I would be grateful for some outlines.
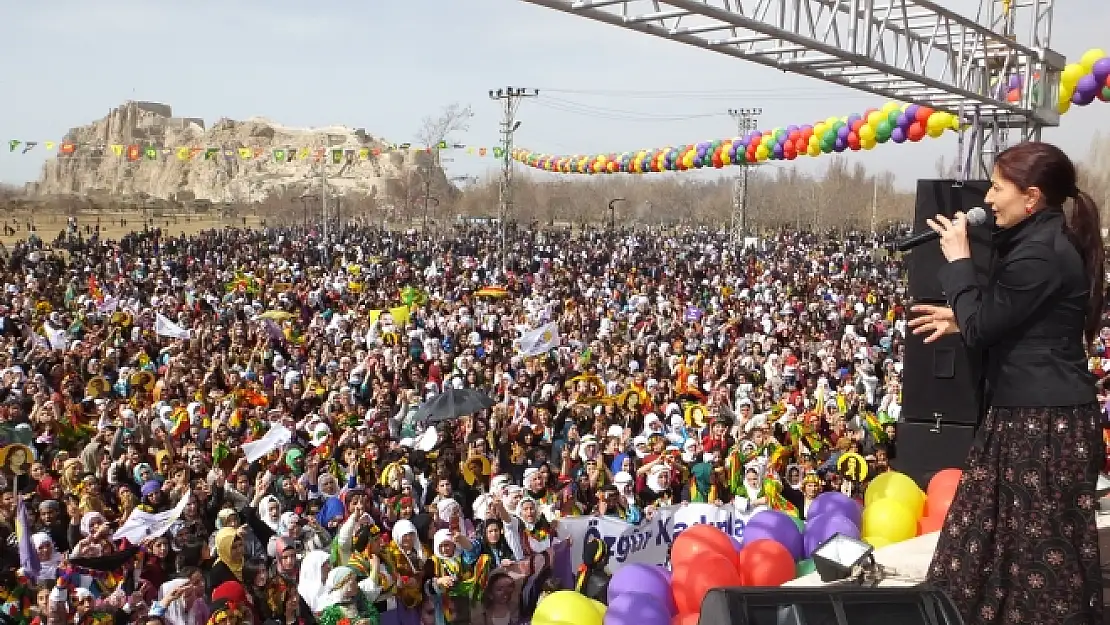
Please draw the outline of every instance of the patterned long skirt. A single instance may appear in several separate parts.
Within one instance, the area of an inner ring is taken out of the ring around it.
[[[929,571],[929,582],[950,594],[968,624],[1102,625],[1102,587],[1096,515],[1095,485],[1104,460],[1100,406],[1092,405],[1046,408],[991,408],[945,521]]]

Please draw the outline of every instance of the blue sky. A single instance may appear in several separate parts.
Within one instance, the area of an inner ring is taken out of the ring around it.
[[[522,105],[516,145],[552,154],[633,150],[731,136],[735,125],[726,112],[729,107],[763,107],[762,127],[784,126],[853,113],[883,103],[874,97],[514,0],[35,0],[6,0],[0,10],[5,52],[0,58],[0,139],[58,140],[69,127],[90,122],[129,98],[172,104],[176,115],[208,119],[263,116],[290,126],[349,125],[398,142],[413,140],[423,118],[451,102],[471,104],[476,114],[469,132],[456,139],[476,146],[496,143],[499,106],[487,98],[488,89],[510,85],[541,88],[541,98]],[[1110,48],[1110,1],[1069,0],[1057,4],[1052,46],[1073,60],[1090,47]],[[852,154],[871,168],[892,170],[907,188],[918,177],[933,177],[936,158],[956,154],[955,137],[915,144],[880,146],[871,154]],[[1081,158],[1096,130],[1110,129],[1110,105],[1097,102],[1085,109],[1076,108],[1045,136]],[[0,183],[36,179],[44,156],[40,148],[26,157],[0,148]],[[493,161],[463,155],[451,162],[452,174],[484,175],[497,167]],[[971,12],[979,3],[972,0],[950,0],[944,4]],[[804,170],[820,170],[824,158],[796,160]]]

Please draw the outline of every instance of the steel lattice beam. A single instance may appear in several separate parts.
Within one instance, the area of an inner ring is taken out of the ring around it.
[[[979,0],[981,17],[974,21],[928,0],[523,0],[530,3],[687,44],[895,100],[926,105],[960,115],[963,119],[991,117],[999,127],[1039,127],[1059,124],[1056,106],[1060,71],[1065,63],[1063,57],[1049,49],[1053,0],[1013,0],[1005,11],[998,0]],[[1008,102],[996,81],[1014,74],[1022,76],[1027,86],[1020,101]],[[1025,35],[1005,36],[1003,32],[1013,32],[1018,14],[1027,28]]]

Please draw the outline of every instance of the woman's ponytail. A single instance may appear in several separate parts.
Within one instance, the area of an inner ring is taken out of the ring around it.
[[[1085,338],[1088,345],[1093,344],[1099,333],[1102,319],[1106,293],[1105,276],[1105,254],[1101,232],[1100,217],[1098,206],[1090,195],[1079,190],[1075,195],[1075,207],[1067,226],[1068,234],[1082,256],[1087,274],[1090,292],[1086,313]]]

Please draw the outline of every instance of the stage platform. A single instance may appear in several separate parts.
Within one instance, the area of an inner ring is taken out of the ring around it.
[[[879,585],[884,587],[913,586],[924,582],[936,545],[938,533],[934,532],[910,540],[887,546],[874,551],[875,560],[886,569],[886,578]],[[1100,552],[1104,571],[1110,566],[1110,512],[1100,512],[1097,521],[1099,532]],[[797,586],[808,587],[825,585],[815,572],[787,583],[785,586]]]

